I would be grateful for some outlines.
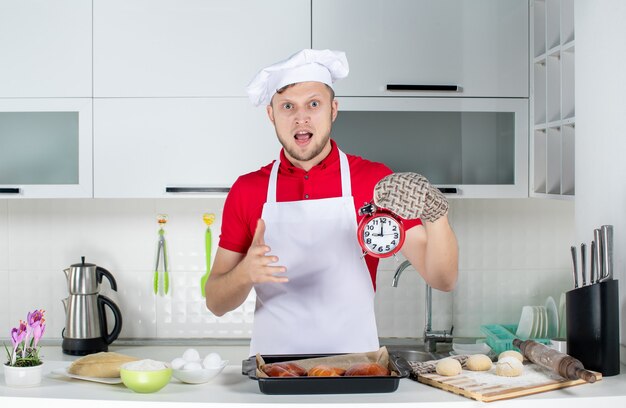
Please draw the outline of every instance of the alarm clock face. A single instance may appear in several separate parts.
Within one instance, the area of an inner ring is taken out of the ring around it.
[[[361,226],[359,233],[359,240],[364,250],[371,255],[380,258],[391,256],[401,249],[404,239],[404,229],[398,220],[388,215],[375,215],[364,220],[365,221]]]

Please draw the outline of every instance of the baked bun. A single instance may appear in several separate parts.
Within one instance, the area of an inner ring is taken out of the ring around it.
[[[347,376],[388,376],[390,373],[388,369],[377,363],[358,363],[354,364],[347,369],[344,375]]]
[[[270,364],[267,364],[262,367],[262,371],[266,373],[269,377],[291,377],[306,376],[307,373],[306,370],[297,364],[293,363],[274,363]]]
[[[67,370],[71,374],[88,377],[103,378],[115,378],[120,377],[120,367],[125,363],[140,360],[137,358],[113,352],[100,352],[82,357],[73,362]]]
[[[307,375],[315,377],[326,377],[343,376],[346,371],[345,369],[329,366],[324,364],[315,366],[308,370]]]

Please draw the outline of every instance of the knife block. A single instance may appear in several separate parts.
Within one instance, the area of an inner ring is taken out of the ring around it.
[[[566,293],[567,350],[569,355],[579,360],[586,369],[600,372],[604,377],[620,374],[619,333],[619,297],[617,280],[608,280],[603,282],[577,288]]]

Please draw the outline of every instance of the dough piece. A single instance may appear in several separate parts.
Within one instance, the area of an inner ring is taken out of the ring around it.
[[[466,363],[466,369],[473,371],[488,371],[492,366],[492,362],[490,358],[486,355],[482,354],[473,354],[475,355],[470,355]]]
[[[390,374],[389,370],[385,367],[377,363],[357,363],[350,366],[346,371],[344,375],[347,376],[387,376]]]
[[[105,378],[115,378],[120,377],[120,367],[125,363],[139,360],[138,358],[112,352],[101,352],[81,357],[73,362],[67,370],[71,374],[88,377]]]
[[[324,376],[328,377],[329,376],[341,376],[347,371],[344,369],[321,364],[313,367],[308,370],[307,374],[309,377]]]
[[[524,357],[522,354],[514,350],[508,350],[499,354],[498,359],[498,361],[506,357],[513,357],[517,359],[521,362],[523,363]]]
[[[437,374],[444,376],[452,376],[460,374],[462,372],[462,368],[460,362],[455,359],[449,357],[440,360],[437,364],[436,369]]]
[[[496,374],[500,376],[510,377],[519,376],[522,374],[524,368],[522,363],[517,358],[513,357],[504,357],[501,359],[499,359],[496,365]]]

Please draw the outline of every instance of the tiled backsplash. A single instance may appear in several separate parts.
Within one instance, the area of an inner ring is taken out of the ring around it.
[[[203,212],[214,212],[218,218],[212,227],[214,243],[219,235],[223,199],[102,199],[0,200],[0,309],[0,338],[6,338],[10,329],[33,308],[47,309],[47,339],[60,338],[66,317],[60,300],[68,295],[63,269],[85,257],[87,261],[109,269],[118,283],[118,292],[112,292],[104,282],[102,293],[114,300],[122,310],[124,321],[120,338],[233,338],[250,337],[255,297],[251,296],[240,308],[217,319],[205,307],[198,284],[205,268]],[[543,304],[547,296],[556,297],[571,286],[569,247],[574,241],[574,204],[567,201],[521,199],[479,200],[451,200],[450,219],[459,241],[460,255],[459,281],[455,291],[448,293],[433,291],[433,329],[449,329],[453,324],[455,336],[481,336],[479,325],[489,323],[514,323],[519,317],[521,306],[528,304]],[[425,320],[424,283],[411,267],[403,273],[397,288],[391,287],[392,273],[401,260],[387,259],[381,263],[377,285],[376,310],[380,337],[421,337]],[[155,216],[160,213],[168,214],[169,220],[165,227],[169,258],[171,290],[168,295],[153,295],[153,281],[158,227]]]

